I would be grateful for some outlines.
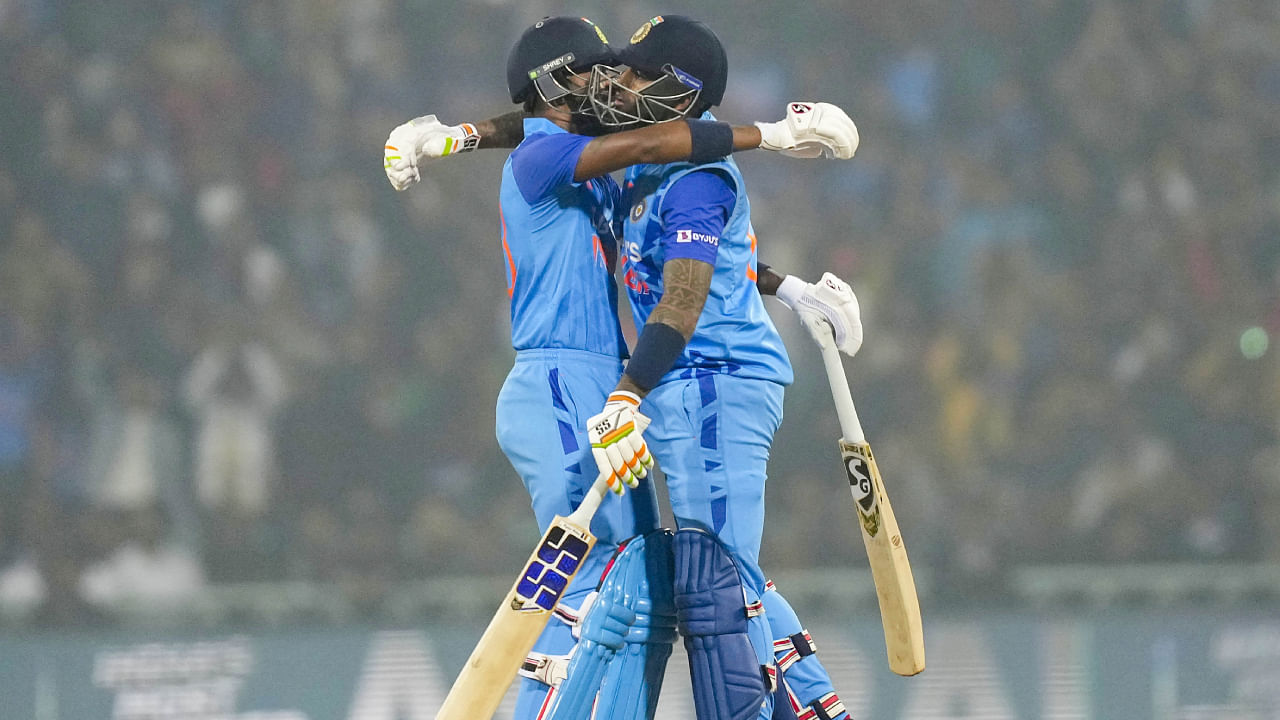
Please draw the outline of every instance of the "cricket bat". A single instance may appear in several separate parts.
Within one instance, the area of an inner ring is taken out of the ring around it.
[[[906,550],[875,459],[865,438],[853,402],[839,351],[833,342],[819,342],[836,407],[842,434],[839,446],[855,505],[880,608],[889,666],[894,673],[905,676],[915,675],[925,669],[925,659],[922,623],[918,598]]]
[[[597,540],[589,528],[592,519],[608,491],[603,475],[590,488],[578,508],[566,517],[557,516],[538,543],[519,577],[497,610],[460,673],[436,716],[436,720],[489,720],[499,705],[522,663],[548,622],[556,605]]]

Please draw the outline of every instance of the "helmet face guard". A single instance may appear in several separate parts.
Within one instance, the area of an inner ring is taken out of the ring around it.
[[[598,64],[594,67],[589,85],[590,108],[602,126],[610,127],[657,124],[683,118],[697,104],[702,92],[702,82],[693,76],[669,64],[664,65],[658,78],[637,89],[632,89],[619,82],[625,66],[614,67]]]
[[[550,105],[563,101],[571,114],[587,114],[590,104],[589,91],[592,77],[575,71],[569,66],[575,59],[574,53],[566,53],[558,58],[528,71],[528,75],[536,91],[543,101]],[[571,78],[579,78],[581,83],[573,83]]]

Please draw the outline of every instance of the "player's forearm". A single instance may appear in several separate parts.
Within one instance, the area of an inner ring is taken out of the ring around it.
[[[735,152],[760,148],[762,137],[760,129],[756,125],[744,126],[732,125],[733,135],[733,144]]]
[[[516,111],[475,123],[476,130],[480,137],[478,148],[483,149],[509,149],[517,147],[524,138],[523,121],[531,115],[522,110]]]
[[[663,323],[680,332],[686,342],[691,338],[709,293],[714,268],[710,263],[686,258],[678,258],[666,262],[663,267],[663,297],[651,313],[647,323]]]
[[[663,267],[664,286],[662,299],[654,309],[641,332],[635,351],[617,387],[644,397],[657,383],[661,376],[671,369],[694,332],[709,293],[714,267],[706,262],[684,258],[678,258],[666,262]]]
[[[650,389],[646,389],[642,388],[634,381],[630,377],[624,373],[616,386],[615,391],[623,391],[633,393],[638,397],[643,398],[647,395]]]
[[[655,321],[651,318],[642,329],[634,350],[615,389],[632,393],[643,399],[674,366],[688,341],[688,336],[667,323]]]
[[[794,308],[802,295],[811,285],[801,278],[793,275],[782,275],[772,270],[769,265],[757,262],[757,279],[756,284],[758,292],[763,296],[772,296],[776,297],[789,308]]]
[[[772,270],[771,266],[761,262],[757,262],[757,279],[756,284],[759,294],[763,296],[774,296],[785,277]]]
[[[687,122],[671,122],[595,138],[585,147],[575,170],[575,180],[579,182],[639,164],[660,164],[688,160],[701,149]],[[477,147],[481,149],[509,149],[517,147],[524,138],[524,121],[529,115],[523,111],[516,111],[472,124],[480,138]],[[754,125],[729,125],[725,123],[716,123],[727,129],[728,144],[720,148],[728,153],[759,148],[762,138],[760,129]]]
[[[639,164],[662,164],[687,160],[698,155],[702,149],[688,122],[671,122],[595,138],[584,147],[575,170],[575,181],[582,181]],[[761,140],[760,130],[755,126],[731,126],[726,123],[716,123],[728,131],[727,136],[718,139],[724,145],[717,148],[725,154],[759,147]]]

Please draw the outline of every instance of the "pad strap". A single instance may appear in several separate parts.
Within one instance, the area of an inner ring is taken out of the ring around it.
[[[803,630],[786,638],[775,641],[773,647],[778,667],[784,673],[797,661],[816,652],[816,646],[807,630]]]
[[[824,695],[811,705],[806,707],[801,707],[792,694],[791,698],[793,703],[793,708],[798,708],[797,716],[798,720],[834,720],[848,714],[842,702],[835,692],[831,692]]]
[[[565,678],[567,669],[572,653],[564,655],[550,655],[534,651],[529,654],[522,663],[518,672],[520,676],[532,679],[550,686],[558,685]]]
[[[579,614],[580,610],[569,608],[563,602],[557,604],[553,611],[553,616],[571,627],[577,628],[580,623],[581,618]]]

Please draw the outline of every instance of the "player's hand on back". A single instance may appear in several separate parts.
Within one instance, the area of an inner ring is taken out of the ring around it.
[[[420,180],[419,164],[424,160],[439,158],[476,149],[480,138],[474,125],[467,123],[451,126],[442,123],[433,115],[425,115],[398,126],[390,134],[384,146],[384,169],[391,184],[398,191],[404,190]]]
[[[863,330],[858,301],[850,286],[832,273],[826,272],[818,283],[808,283],[794,276],[787,276],[778,288],[776,296],[788,307],[797,313],[804,325],[820,346],[833,340],[840,351],[851,357],[856,354],[863,341]]]
[[[859,135],[855,124],[842,109],[829,103],[792,102],[787,105],[785,119],[771,123],[755,123],[760,130],[762,138],[760,147],[767,150],[776,151],[790,157],[851,159],[859,146]]]
[[[650,420],[638,411],[640,400],[635,394],[623,391],[614,391],[609,397],[602,411],[587,420],[588,437],[600,475],[608,477],[609,490],[620,495],[624,492],[623,484],[634,489],[653,464],[653,459],[642,434]]]

